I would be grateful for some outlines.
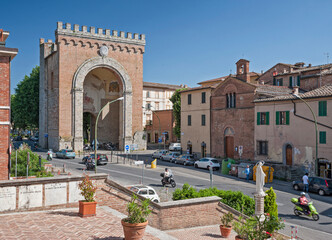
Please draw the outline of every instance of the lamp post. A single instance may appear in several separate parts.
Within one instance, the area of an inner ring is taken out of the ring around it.
[[[106,107],[110,104],[114,102],[123,100],[124,98],[125,97],[121,97],[119,98],[118,98],[109,102],[106,104],[105,105],[99,112],[96,119],[95,128],[95,132],[94,147],[95,169],[95,173],[97,173],[97,126],[99,117],[101,113],[104,109]]]
[[[158,142],[158,150],[160,150],[159,138],[161,135],[161,128],[160,119],[157,113],[156,112],[152,112],[157,116],[159,123],[159,127]],[[155,108],[150,104],[148,104],[148,110],[151,110],[151,107]],[[144,108],[144,107],[145,106],[141,107]]]
[[[302,98],[296,93],[293,93],[292,95],[298,98],[305,103],[305,104],[310,110],[313,116],[315,125],[315,135],[316,140],[315,149],[316,149],[315,154],[315,173],[318,177],[318,134],[317,121],[316,116],[313,111],[309,104]]]

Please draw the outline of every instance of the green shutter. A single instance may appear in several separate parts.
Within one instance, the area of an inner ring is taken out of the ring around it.
[[[266,125],[269,125],[269,112],[266,112]]]
[[[257,112],[257,125],[260,125],[260,112]]]
[[[273,85],[276,85],[276,78],[274,76],[273,81]]]
[[[286,111],[286,125],[289,125],[290,120],[289,117],[289,111]]]
[[[326,132],[324,131],[320,132],[319,133],[319,143],[322,144],[326,144]]]
[[[300,86],[300,76],[298,74],[297,79],[297,86],[301,87]]]
[[[319,101],[319,108],[318,115],[321,116],[327,116],[327,101]]]
[[[283,77],[282,79],[281,77],[279,86],[283,86]]]
[[[318,102],[319,106],[317,107],[319,107],[318,112],[318,116],[322,116],[322,102],[320,101]]]
[[[278,110],[276,113],[276,125],[279,125],[280,112]]]
[[[324,116],[327,116],[327,101],[324,101]]]
[[[289,87],[293,87],[292,75],[291,77],[290,75],[289,80]]]

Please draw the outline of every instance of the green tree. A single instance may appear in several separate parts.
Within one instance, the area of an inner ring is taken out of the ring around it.
[[[12,119],[11,120],[14,128],[27,129],[34,129],[38,128],[39,124],[39,74],[40,70],[39,66],[37,66],[31,70],[30,76],[25,75],[24,79],[20,82],[15,89],[15,94],[11,96],[11,109],[12,113],[11,115]]]
[[[264,209],[265,213],[269,213],[271,217],[272,216],[275,216],[273,217],[278,218],[278,207],[276,201],[276,194],[271,186],[270,189],[266,191],[266,195],[267,194],[264,198]]]
[[[181,88],[183,89],[178,89],[175,91],[170,99],[170,100],[173,104],[173,113],[175,120],[174,134],[178,137],[176,138],[180,138],[181,134],[181,96],[180,91],[181,91],[187,88]]]

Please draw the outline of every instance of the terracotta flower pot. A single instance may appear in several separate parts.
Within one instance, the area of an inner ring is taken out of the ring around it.
[[[145,229],[148,223],[148,221],[141,223],[134,224],[126,222],[125,222],[123,218],[121,221],[123,228],[124,232],[125,240],[140,240],[142,239],[144,235]]]
[[[228,227],[223,225],[220,225],[220,228],[221,236],[225,238],[229,237],[231,233],[232,227]]]
[[[79,216],[84,217],[88,217],[95,216],[96,214],[96,208],[97,202],[93,202],[79,201]]]
[[[237,235],[236,237],[235,235],[235,240],[245,240]]]

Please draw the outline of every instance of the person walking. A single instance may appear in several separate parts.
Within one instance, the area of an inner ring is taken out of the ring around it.
[[[309,186],[308,172],[307,174],[306,172],[302,179],[303,180],[304,188],[304,192],[308,192]]]
[[[245,171],[246,177],[246,179],[249,183],[250,170],[249,165],[247,165]]]

